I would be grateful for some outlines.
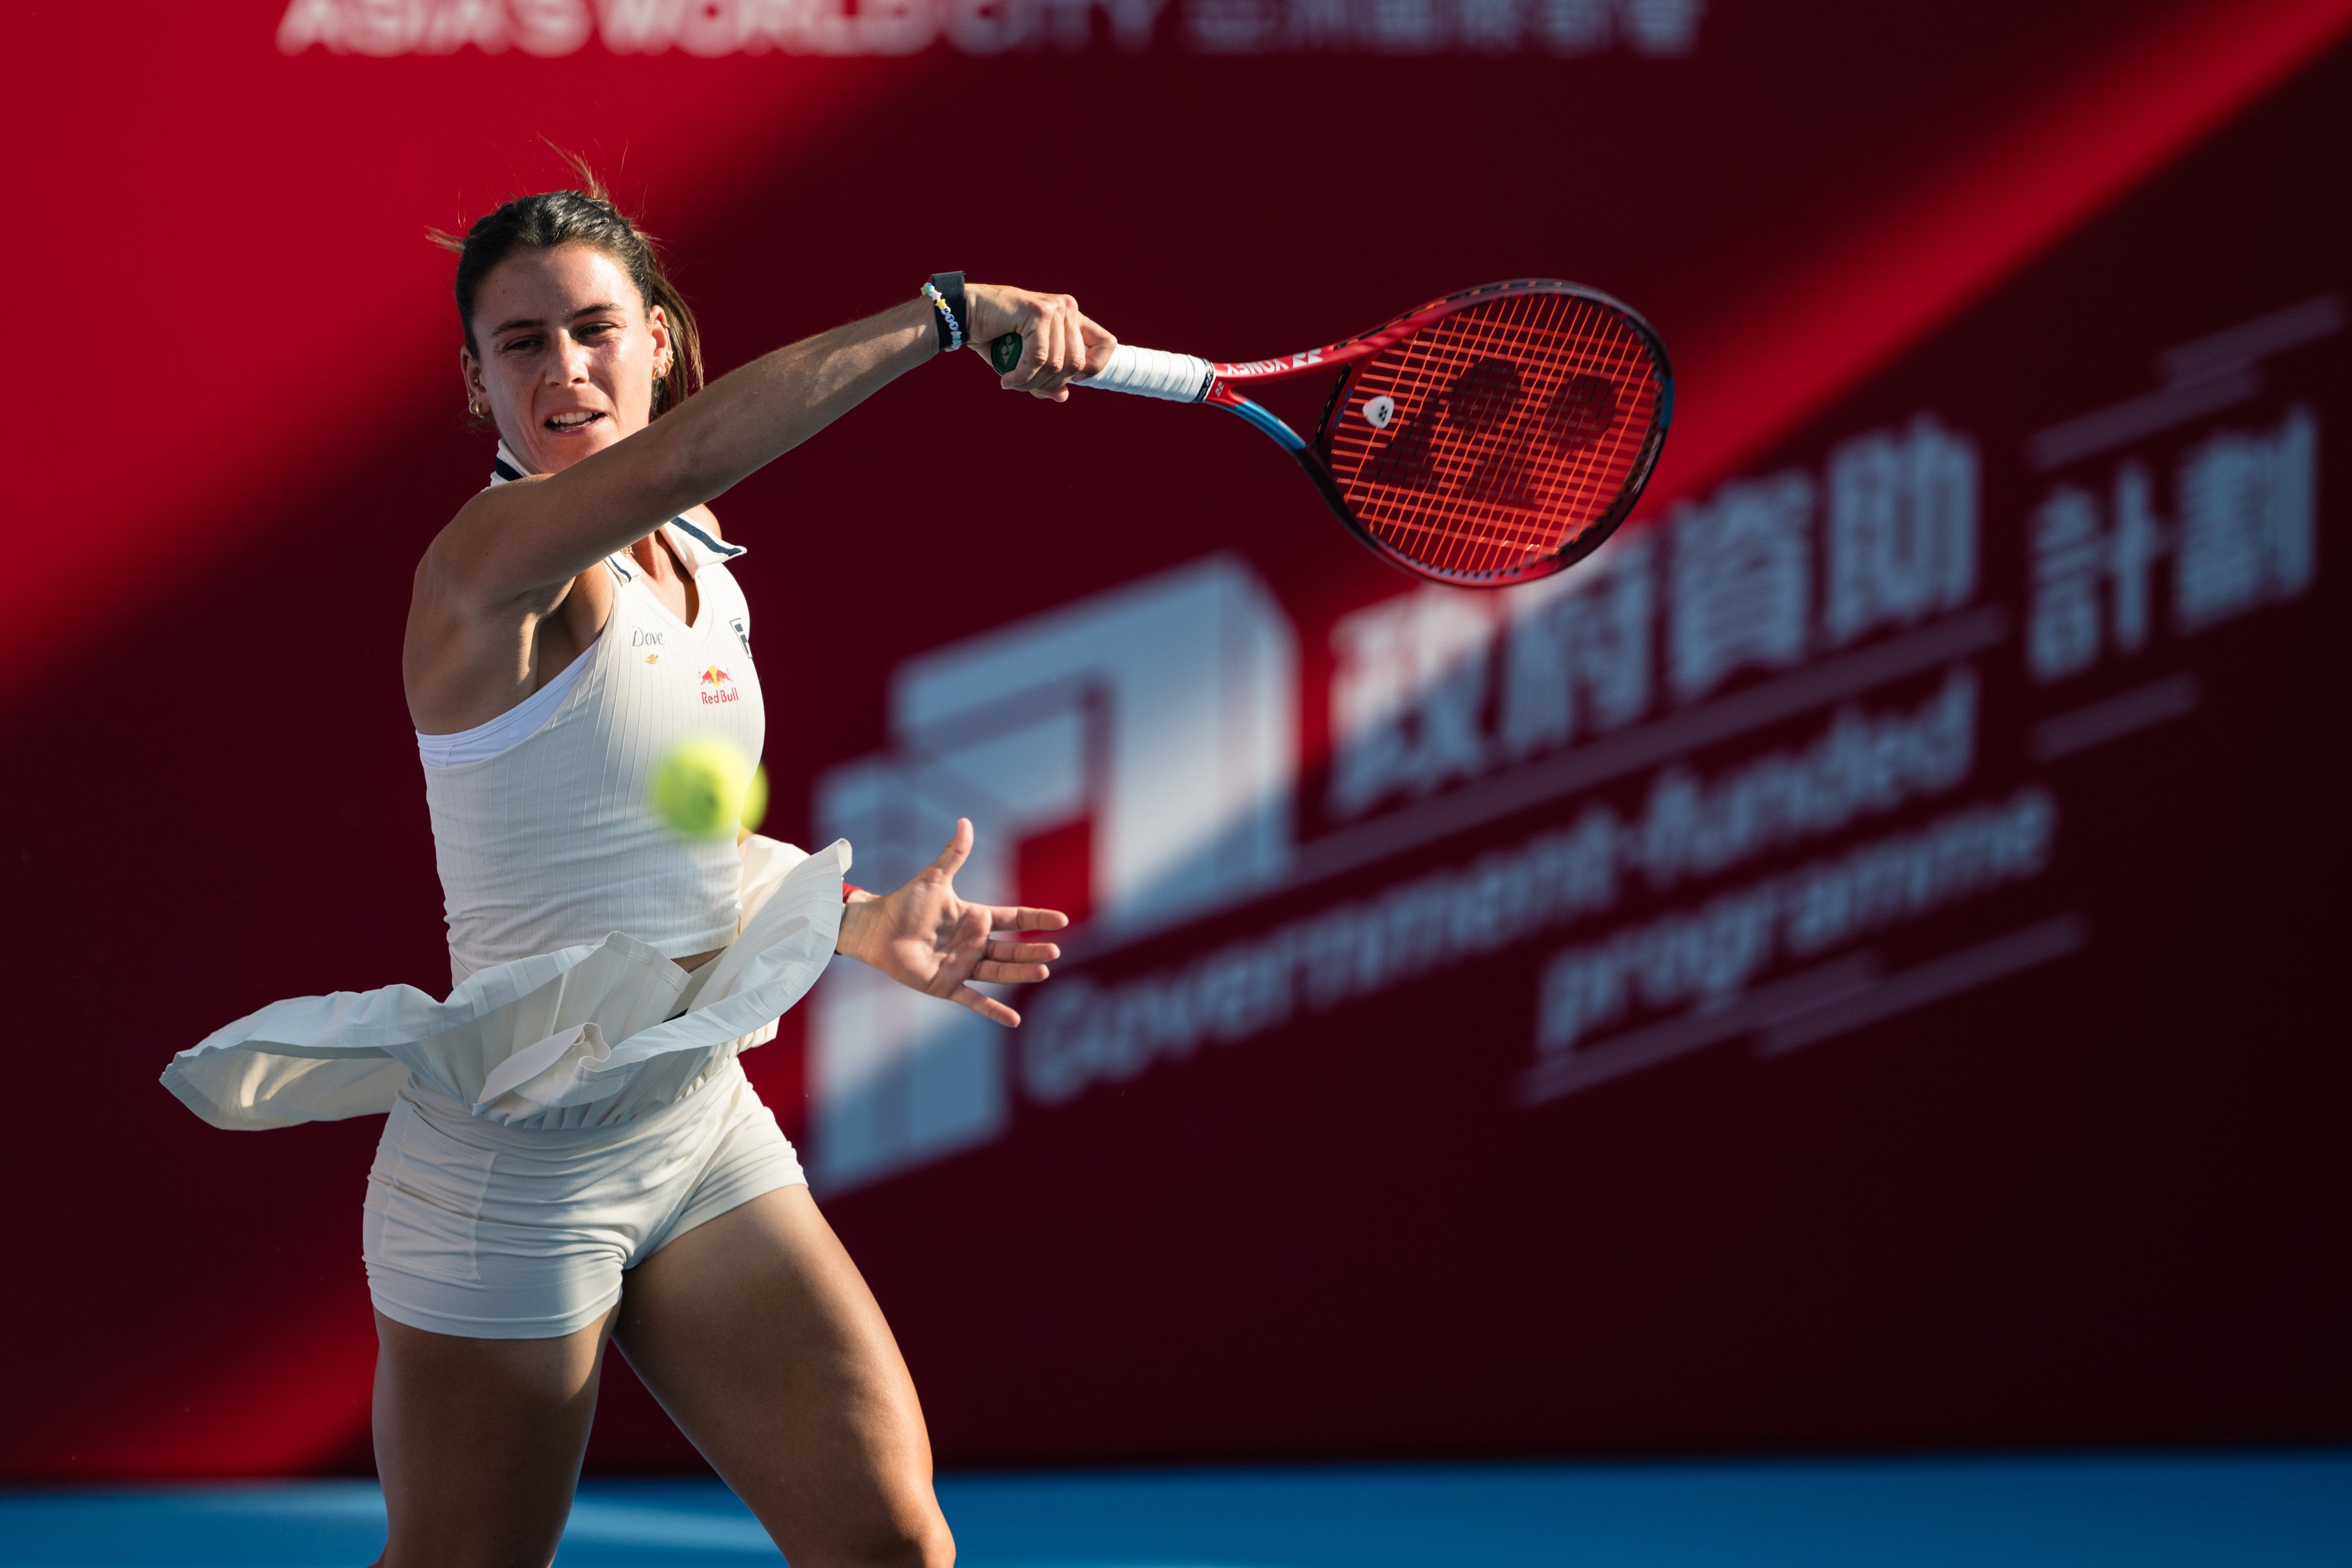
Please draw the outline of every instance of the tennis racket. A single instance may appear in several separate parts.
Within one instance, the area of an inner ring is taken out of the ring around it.
[[[1536,580],[1568,567],[1601,545],[1630,512],[1654,469],[1671,419],[1674,381],[1664,346],[1651,325],[1619,301],[1573,283],[1537,279],[1492,284],[1446,296],[1357,338],[1276,360],[1227,363],[1121,344],[1101,373],[1070,384],[1225,408],[1290,452],[1344,524],[1382,559],[1423,579],[1466,587],[1496,588]],[[1246,388],[1338,369],[1341,371],[1311,442],[1244,393]],[[1023,340],[1010,333],[991,342],[990,358],[1001,374],[1018,363]]]

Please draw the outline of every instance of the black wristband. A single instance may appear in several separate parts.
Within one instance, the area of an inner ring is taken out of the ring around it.
[[[969,339],[970,319],[966,297],[964,273],[959,271],[935,274],[929,283],[947,308],[940,312],[936,322],[940,348],[945,351],[959,347]]]

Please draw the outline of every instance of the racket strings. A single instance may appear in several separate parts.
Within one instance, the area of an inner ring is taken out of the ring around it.
[[[1612,510],[1645,456],[1659,413],[1657,367],[1647,340],[1613,309],[1577,296],[1535,292],[1488,301],[1454,313],[1395,343],[1360,367],[1331,423],[1331,472],[1361,524],[1390,549],[1442,575],[1475,580],[1519,570],[1556,555]]]

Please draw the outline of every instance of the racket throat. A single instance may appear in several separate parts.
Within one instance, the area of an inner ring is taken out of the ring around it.
[[[1234,393],[1220,384],[1207,400],[1213,406],[1221,407],[1239,416],[1288,451],[1300,454],[1307,448],[1307,442],[1285,422],[1262,405]]]

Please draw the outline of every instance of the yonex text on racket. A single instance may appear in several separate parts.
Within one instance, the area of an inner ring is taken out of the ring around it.
[[[1471,587],[1505,587],[1558,572],[1595,549],[1630,512],[1654,467],[1671,418],[1674,379],[1655,329],[1620,301],[1571,282],[1535,279],[1492,284],[1452,294],[1353,339],[1276,360],[1225,363],[1121,344],[1100,373],[1070,384],[1223,407],[1237,413],[1292,454],[1343,522],[1378,555],[1407,571],[1441,582]],[[1244,394],[1243,389],[1338,368],[1341,371],[1312,441]],[[1018,363],[1023,340],[1008,333],[990,344],[991,361],[1001,373]]]

